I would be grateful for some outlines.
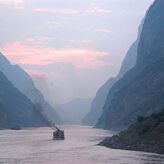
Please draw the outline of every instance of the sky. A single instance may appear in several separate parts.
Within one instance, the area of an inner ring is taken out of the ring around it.
[[[117,75],[122,61],[125,56],[128,49],[137,37],[138,27],[141,21],[144,17],[148,7],[152,4],[153,0],[0,0],[0,18],[1,22],[0,33],[0,51],[14,64],[18,64],[31,75],[36,85],[44,95],[47,100],[53,104],[64,103],[76,98],[87,98],[94,97],[97,91],[105,82],[109,78]]]

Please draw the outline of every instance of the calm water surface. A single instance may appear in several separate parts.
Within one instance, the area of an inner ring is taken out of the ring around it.
[[[75,126],[61,126],[65,131],[66,137],[66,141],[52,141],[52,130],[47,128],[31,129],[24,130],[18,131],[6,130],[0,131],[0,163],[11,164],[164,164],[164,156],[162,155],[147,153],[131,151],[115,150],[103,147],[97,146],[96,145],[100,141],[107,136],[112,135],[112,132],[96,129],[92,129],[91,127]]]

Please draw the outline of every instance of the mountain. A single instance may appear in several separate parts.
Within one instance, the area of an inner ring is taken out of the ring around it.
[[[54,108],[45,101],[43,96],[37,88],[36,88],[34,83],[30,76],[18,65],[12,65],[2,53],[0,53],[0,71],[2,71],[11,83],[21,92],[27,96],[36,107],[36,108],[40,109],[40,110],[45,117],[51,122],[56,123],[60,123],[59,117],[58,117],[57,113]]]
[[[89,111],[91,104],[92,99],[91,98],[87,99],[83,99],[77,98],[79,99],[76,99],[64,104],[56,105],[57,109],[57,111],[60,117],[64,124],[72,124],[79,125],[81,124],[84,117]]]
[[[129,70],[135,65],[137,56],[137,50],[140,37],[141,31],[142,31],[143,21],[139,27],[138,33],[138,37],[136,41],[132,44],[127,53],[126,56],[123,61],[119,72],[117,76],[114,78],[110,78],[97,92],[95,97],[92,102],[91,108],[89,112],[85,117],[83,120],[83,124],[86,125],[90,125],[94,126],[98,121],[103,111],[103,107],[104,105],[108,94],[113,85]]]
[[[111,78],[97,91],[96,95],[91,104],[91,107],[87,114],[85,116],[83,120],[82,119],[82,124],[85,125],[94,126],[101,115],[102,113],[103,106],[104,104],[109,90],[114,83],[115,82],[115,78]]]
[[[12,85],[10,81],[6,78],[4,74],[0,71],[0,129],[10,128],[18,126],[23,127],[35,127],[46,126],[49,124],[48,123],[41,114],[40,111],[37,110],[33,104],[28,98]]]
[[[98,122],[96,126],[107,129],[120,129],[125,128],[136,120],[138,116],[148,116],[155,112],[159,112],[164,106],[164,87],[163,83],[164,79],[164,21],[164,0],[156,0],[150,8],[146,16],[140,38],[138,49],[136,65],[130,70],[118,81],[113,85],[108,95],[103,109],[103,113]]]
[[[137,122],[129,127],[128,129],[123,131],[117,135],[112,136],[111,138],[107,138],[99,144],[99,145],[108,147],[116,149],[132,150],[139,151],[144,151],[148,152],[164,154],[164,110],[158,114],[154,114],[149,117],[143,118],[145,117],[139,117]]]

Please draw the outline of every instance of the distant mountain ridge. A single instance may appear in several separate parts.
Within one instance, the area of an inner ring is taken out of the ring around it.
[[[19,66],[17,65],[12,65],[8,59],[1,53],[0,54],[0,71],[2,71],[8,79],[17,89],[28,97],[31,101],[42,113],[50,122],[56,123],[60,123],[60,120],[57,113],[54,108],[45,101],[43,96],[37,88],[36,88],[34,83],[30,76]]]
[[[118,81],[113,85],[108,95],[105,105],[103,109],[103,113],[96,126],[107,129],[121,129],[126,127],[137,119],[138,116],[148,116],[155,112],[159,112],[164,106],[163,97],[164,99],[164,87],[163,83],[164,79],[164,21],[164,0],[156,0],[150,8],[146,16],[143,27],[138,47],[137,61],[135,67],[130,70]]]
[[[78,99],[75,99],[69,102],[64,104],[56,105],[57,109],[57,111],[63,123],[64,124],[68,124],[81,125],[82,123],[82,121],[84,117],[89,111],[91,104],[92,98],[84,99],[80,98],[76,98]]]
[[[0,71],[0,129],[3,129],[15,127],[17,126],[22,127],[33,127],[48,126],[48,122],[35,107],[29,99],[16,88],[14,87],[10,81],[6,78],[4,74]]]
[[[138,44],[140,39],[140,35],[141,33],[144,20],[143,20],[140,25],[138,31],[138,37],[136,41],[132,44],[127,53],[122,63],[120,70],[118,74],[115,78],[111,78],[97,91],[96,96],[93,100],[90,111],[89,112],[83,120],[83,124],[86,125],[90,125],[94,126],[98,121],[103,111],[103,107],[104,107],[107,96],[110,90],[115,83],[120,79],[121,79],[124,74],[133,67],[134,67],[137,59],[137,52]]]

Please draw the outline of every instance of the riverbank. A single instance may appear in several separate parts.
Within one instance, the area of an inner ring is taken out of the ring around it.
[[[152,116],[145,118],[140,117],[136,123],[132,125],[126,130],[117,135],[112,136],[107,138],[98,145],[103,146],[104,146],[115,149],[131,150],[138,151],[150,152],[153,153],[164,154],[164,109],[161,113],[157,114],[153,114]]]

